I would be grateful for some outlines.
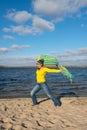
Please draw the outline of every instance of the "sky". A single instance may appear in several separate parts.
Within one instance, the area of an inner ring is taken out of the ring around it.
[[[35,0],[0,0],[0,65],[11,66],[28,66],[35,65],[38,55],[44,54],[53,56],[57,58],[59,62],[63,65],[68,65],[87,66],[87,0]]]

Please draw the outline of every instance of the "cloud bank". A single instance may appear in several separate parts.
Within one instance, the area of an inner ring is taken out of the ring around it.
[[[67,66],[87,66],[87,48],[80,48],[75,52],[70,50],[66,50],[63,54],[57,53],[59,52],[51,52],[47,54],[50,55],[51,55],[57,58],[60,64]],[[0,63],[1,65],[16,66],[34,66],[36,65],[37,55],[33,56],[26,56],[28,57],[20,56],[15,56],[0,58]],[[2,53],[6,53],[8,51],[19,50],[23,48],[27,48],[29,46],[23,46],[19,47],[18,45],[14,45],[9,48],[10,49],[4,48],[0,49],[1,54]]]
[[[5,34],[2,38],[12,40],[16,39],[12,36],[7,34],[14,34],[14,33],[18,35],[35,35],[41,33],[45,31],[51,31],[49,32],[55,31],[55,23],[62,21],[66,18],[68,17],[72,18],[73,16],[76,17],[80,17],[85,14],[87,15],[87,13],[83,8],[87,7],[87,0],[32,0],[32,3],[33,13],[31,13],[25,10],[18,10],[12,9],[5,13],[4,17],[7,19],[12,23],[8,26],[6,26],[2,29]],[[57,57],[60,62],[65,65],[87,65],[87,48],[80,48],[75,52],[71,50],[67,50],[62,54],[61,54],[57,52],[53,52],[49,53]],[[23,57],[11,57],[11,61],[9,56],[9,58],[0,58],[0,64],[7,63],[7,65],[21,65],[22,62],[24,66],[25,65],[34,64],[35,59],[37,59],[36,56],[32,57],[25,57],[21,56]],[[28,48],[31,46],[25,45],[21,46],[17,45],[13,45],[8,48],[0,48],[0,54],[4,54],[9,52],[16,51],[20,50],[24,48]],[[82,23],[81,26],[81,27],[85,27],[86,25]],[[14,62],[15,60],[15,64]],[[9,61],[11,62],[8,62]]]
[[[57,57],[59,62],[64,65],[69,66],[76,66],[74,65],[79,66],[87,66],[87,48],[80,48],[75,52],[71,50],[67,50],[62,54],[55,52],[51,52],[50,55]]]
[[[42,18],[37,15],[33,15],[26,11],[21,11],[11,10],[8,12],[7,13],[5,17],[6,18],[14,22],[15,24],[15,22],[19,25],[12,26],[12,25],[9,27],[4,27],[3,30],[5,33],[11,32],[13,33],[17,33],[19,35],[26,35],[30,34],[33,35],[39,33],[40,33],[46,30],[50,31],[54,31],[55,27],[53,23],[52,22]],[[27,21],[27,25],[26,23]]]
[[[73,16],[78,17],[78,16],[80,17],[84,14],[86,14],[87,12],[83,11],[83,14],[82,14],[81,10],[86,7],[87,7],[87,0],[55,0],[33,0],[32,2],[32,6],[34,14],[29,12],[25,10],[20,11],[17,11],[14,9],[9,10],[4,17],[9,20],[12,21],[18,25],[10,25],[9,27],[5,27],[4,26],[3,31],[9,33],[7,32],[17,33],[19,35],[33,35],[44,32],[45,30],[50,31],[54,31],[55,29],[55,22],[59,22],[63,20],[67,17],[71,17],[72,18]],[[82,25],[81,25],[82,27],[84,26]]]
[[[50,18],[52,18],[57,21],[63,20],[65,17],[68,17],[75,14],[79,14],[82,12],[80,12],[82,8],[87,7],[87,0],[60,0],[62,1],[58,0],[35,0],[33,3],[33,7],[35,12],[44,16],[50,16]]]

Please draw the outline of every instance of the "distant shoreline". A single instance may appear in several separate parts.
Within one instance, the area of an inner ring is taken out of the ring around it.
[[[0,66],[0,68],[37,68],[34,66]]]
[[[0,68],[27,68],[25,69],[30,68],[36,68],[36,66],[0,66]],[[87,68],[87,66],[64,66],[67,68]]]

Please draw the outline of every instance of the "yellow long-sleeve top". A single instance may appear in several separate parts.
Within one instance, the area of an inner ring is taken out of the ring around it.
[[[41,83],[46,82],[46,77],[45,79],[46,73],[60,73],[62,71],[60,70],[55,69],[51,69],[44,67],[40,69],[37,69],[36,73],[36,77],[37,83]]]

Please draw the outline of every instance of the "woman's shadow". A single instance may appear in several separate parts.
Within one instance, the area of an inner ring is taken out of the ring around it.
[[[56,98],[59,102],[60,106],[59,104],[60,107],[62,105],[61,98],[66,97],[78,97],[78,95],[76,93],[72,92],[68,92],[66,93],[61,93],[56,96]],[[46,101],[50,100],[50,98],[45,98],[47,99],[44,99],[38,102],[40,104]]]

